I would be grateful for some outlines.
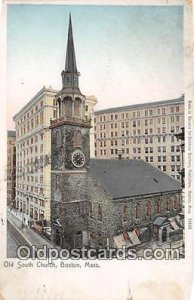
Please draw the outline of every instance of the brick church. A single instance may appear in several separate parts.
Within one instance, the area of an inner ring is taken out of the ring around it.
[[[89,119],[85,117],[85,97],[79,89],[79,73],[77,69],[72,29],[72,24],[70,15],[69,24],[65,68],[62,72],[62,88],[56,96],[57,108],[57,118],[51,122],[51,216],[52,238],[53,242],[62,247],[76,248],[84,245],[95,248],[110,246],[119,248],[125,245],[129,247],[148,242],[153,239],[163,242],[168,241],[172,235],[178,234],[183,229],[181,189],[179,182],[142,160],[112,159],[90,159],[90,134],[91,123]]]

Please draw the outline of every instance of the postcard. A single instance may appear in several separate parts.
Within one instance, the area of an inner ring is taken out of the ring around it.
[[[186,300],[193,299],[192,283],[193,277],[193,147],[193,1],[170,0],[130,1],[115,0],[99,1],[13,1],[6,0],[1,2],[0,37],[1,43],[0,54],[1,70],[0,75],[1,123],[0,212],[1,260],[0,299],[52,300],[144,300],[151,299]]]

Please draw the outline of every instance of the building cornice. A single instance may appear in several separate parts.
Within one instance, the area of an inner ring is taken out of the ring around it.
[[[128,196],[118,197],[120,198],[112,198],[113,201],[130,200],[133,200],[135,197],[135,200],[139,200],[141,201],[142,199],[149,198],[157,196],[167,195],[177,193],[181,193],[182,191],[181,187],[180,189],[168,191],[156,192],[149,194],[151,193],[147,194],[142,194],[136,195],[136,194]]]
[[[41,96],[45,94],[49,94],[55,96],[58,91],[53,89],[52,88],[52,87],[45,88],[47,87],[43,86],[43,88],[28,102],[19,112],[14,115],[13,119],[15,122],[17,118],[21,116],[20,115],[24,113],[29,109],[38,101]]]
[[[151,102],[145,103],[134,104],[125,106],[108,108],[106,109],[95,111],[94,110],[94,115],[97,115],[107,113],[115,113],[124,111],[128,111],[138,109],[144,108],[144,109],[153,107],[158,107],[170,105],[180,104],[184,104],[184,96],[181,97],[176,99],[164,100]]]

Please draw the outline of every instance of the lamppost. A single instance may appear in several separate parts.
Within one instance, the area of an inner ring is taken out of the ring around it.
[[[175,138],[176,136],[177,140],[181,140],[181,146],[180,144],[181,152],[182,168],[180,172],[179,173],[181,176],[181,187],[184,188],[185,186],[185,175],[184,160],[185,143],[185,129],[183,126],[181,129],[181,132],[177,134],[175,134]]]

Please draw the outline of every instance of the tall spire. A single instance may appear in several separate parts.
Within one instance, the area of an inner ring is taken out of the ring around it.
[[[71,13],[69,16],[69,22],[68,37],[67,44],[66,57],[65,72],[72,73],[78,73],[77,70],[76,61],[74,45],[73,38],[72,24],[71,17]]]

